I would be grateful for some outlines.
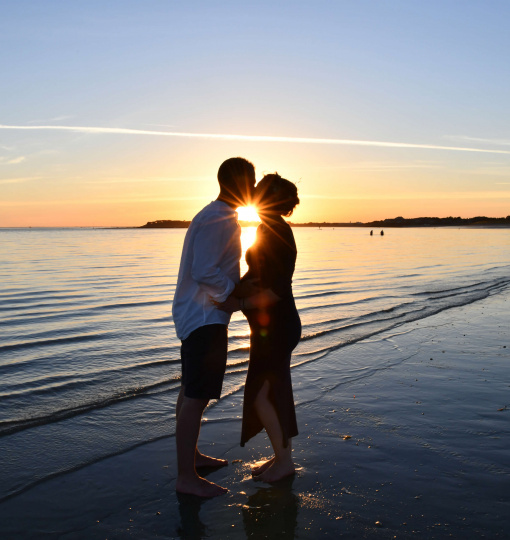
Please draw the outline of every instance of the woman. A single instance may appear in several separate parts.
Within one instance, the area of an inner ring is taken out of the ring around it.
[[[267,482],[273,482],[295,473],[295,469],[291,454],[291,438],[298,434],[291,381],[290,368],[291,354],[301,337],[301,324],[294,300],[291,287],[297,252],[292,230],[282,217],[291,215],[299,201],[296,185],[276,174],[268,174],[260,181],[255,190],[254,198],[262,223],[258,228],[255,242],[248,250],[246,256],[249,270],[242,280],[257,280],[261,292],[247,298],[230,297],[217,307],[226,311],[235,311],[241,309],[247,318],[251,329],[249,366],[245,388],[241,442],[241,446],[264,428],[269,436],[275,456],[251,471],[255,479]]]

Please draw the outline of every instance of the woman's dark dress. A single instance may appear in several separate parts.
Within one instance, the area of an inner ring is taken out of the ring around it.
[[[269,398],[277,413],[283,433],[283,446],[288,447],[288,439],[298,434],[291,381],[290,368],[291,354],[301,337],[301,324],[292,293],[292,277],[295,266],[297,251],[291,227],[280,217],[276,216],[270,220],[266,218],[258,228],[256,241],[247,251],[246,260],[250,269],[242,279],[259,278],[261,288],[270,288],[281,300],[265,309],[251,309],[244,312],[251,328],[249,365],[245,389],[244,398],[241,446],[263,429],[254,407],[254,401],[265,381],[270,381]]]

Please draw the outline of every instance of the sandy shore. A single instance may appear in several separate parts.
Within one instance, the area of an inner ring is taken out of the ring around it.
[[[68,474],[58,476],[0,504],[0,530],[2,539],[45,538],[79,539],[166,538],[339,538],[506,538],[510,512],[509,496],[510,476],[510,404],[508,368],[510,359],[509,294],[491,297],[466,307],[453,309],[344,348],[324,360],[319,372],[316,364],[299,366],[293,371],[300,434],[293,447],[299,471],[294,478],[269,487],[251,481],[249,464],[268,455],[267,439],[261,434],[245,449],[238,446],[240,422],[232,419],[232,410],[241,413],[241,395],[233,394],[208,410],[201,436],[202,448],[230,460],[230,466],[209,473],[208,478],[230,488],[226,496],[208,501],[176,496],[174,438],[166,438]],[[379,368],[345,385],[338,384],[344,355],[360,360],[377,354]]]

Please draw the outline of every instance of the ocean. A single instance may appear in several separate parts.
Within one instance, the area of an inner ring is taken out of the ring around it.
[[[180,345],[172,325],[171,306],[185,229],[35,229],[0,229],[0,502],[55,475],[69,472],[151,441],[174,435],[174,407],[180,384]],[[353,228],[293,228],[299,254],[292,287],[303,325],[302,339],[292,358],[296,400],[314,400],[314,394],[305,392],[305,377],[326,378],[329,385],[347,386],[365,376],[374,381],[392,361],[386,354],[345,355],[350,344],[369,339],[377,345],[378,335],[400,326],[501,293],[510,287],[510,229],[473,229],[461,228],[387,229],[382,237],[379,229]],[[247,368],[249,348],[249,329],[241,314],[234,314],[229,329],[229,360],[222,394],[229,396],[242,391]],[[243,250],[254,238],[254,227],[243,229]],[[231,410],[222,421],[238,418],[241,410]],[[330,370],[341,362],[342,369]]]

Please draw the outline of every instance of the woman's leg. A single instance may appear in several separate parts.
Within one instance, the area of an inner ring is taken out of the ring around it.
[[[295,469],[291,453],[291,440],[289,439],[287,448],[283,446],[283,432],[276,412],[273,405],[269,399],[270,382],[266,380],[263,385],[256,398],[254,404],[255,410],[269,437],[275,454],[273,459],[268,462],[269,466],[263,465],[264,469],[253,479],[268,482],[274,482],[295,473]]]

